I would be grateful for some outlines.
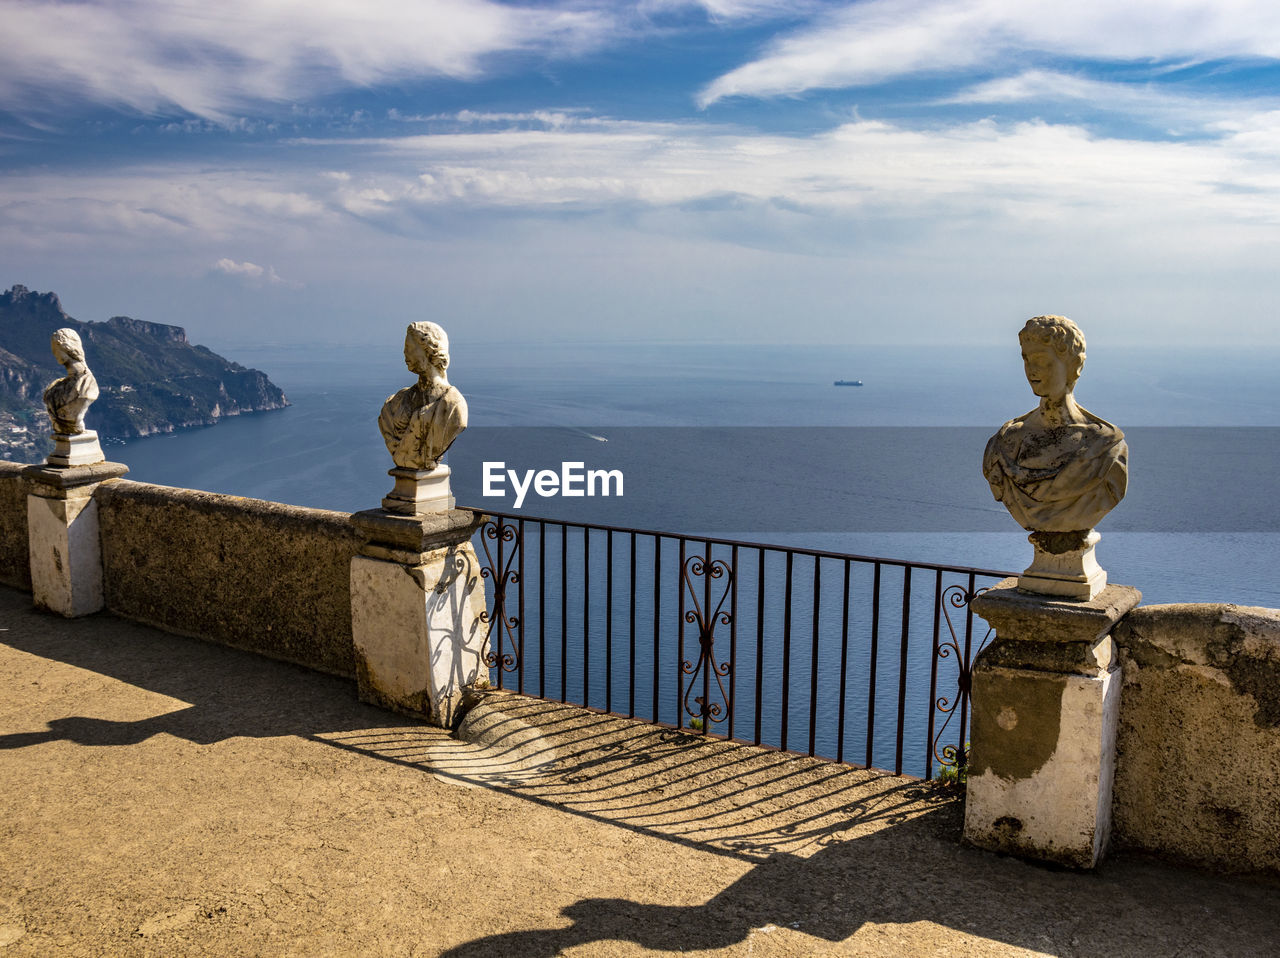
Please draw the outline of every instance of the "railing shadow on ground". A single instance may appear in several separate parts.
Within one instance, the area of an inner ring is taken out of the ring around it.
[[[958,837],[958,806],[954,795],[916,781],[591,713],[579,709],[506,694],[499,696],[485,747],[454,739],[442,740],[430,730],[403,729],[381,733],[338,733],[322,736],[330,744],[398,763],[419,767],[447,780],[495,788],[547,806],[702,850],[751,862],[762,862],[775,853],[810,851],[852,833],[901,821],[941,805],[949,806],[952,831]]]
[[[195,639],[179,637],[105,615],[71,621],[32,609],[28,595],[0,588],[1,641],[12,648],[93,672],[177,701],[167,712],[127,721],[74,714],[75,700],[58,704],[58,714],[35,717],[45,728],[0,735],[0,751],[62,740],[93,747],[130,746],[164,733],[204,746],[235,737],[296,736],[428,773],[442,780],[494,789],[541,805],[734,858],[756,862],[779,850],[802,848],[850,828],[907,814],[927,790],[908,780],[656,727],[508,694],[487,745],[475,746],[432,728],[355,701],[354,682]],[[507,727],[534,733],[531,745],[509,748]]]

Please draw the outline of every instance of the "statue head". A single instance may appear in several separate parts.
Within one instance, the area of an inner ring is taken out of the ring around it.
[[[70,328],[61,328],[54,332],[51,339],[51,348],[59,363],[75,362],[84,363],[85,357],[82,342],[77,332]]]
[[[1019,334],[1026,375],[1034,393],[1043,398],[1059,399],[1071,392],[1080,375],[1086,357],[1084,336],[1075,323],[1063,316],[1045,315],[1029,319]]]
[[[427,320],[410,324],[407,328],[405,346],[405,362],[410,371],[420,375],[426,374],[432,366],[443,373],[447,368],[449,361],[447,333],[438,325]]]

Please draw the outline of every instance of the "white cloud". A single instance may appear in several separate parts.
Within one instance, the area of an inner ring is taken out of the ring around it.
[[[796,336],[838,334],[851,302],[889,316],[957,314],[979,323],[1004,311],[1108,313],[1127,328],[1177,321],[1186,328],[1210,314],[1232,328],[1261,323],[1259,306],[1275,296],[1273,252],[1280,240],[1280,110],[1225,120],[1212,137],[1172,143],[1099,136],[1075,125],[983,121],[924,130],[861,120],[808,136],[727,131],[708,124],[638,123],[581,116],[556,129],[477,124],[468,133],[280,143],[268,168],[205,161],[77,171],[14,170],[0,181],[0,258],[21,282],[28,264],[91,261],[142,288],[169,276],[232,279],[209,287],[215,298],[251,289],[304,288],[314,310],[340,311],[325,295],[348,289],[347,311],[359,307],[354,290],[376,289],[380,309],[413,311],[429,293],[458,315],[488,315],[495,331],[515,309],[590,336],[593,309],[642,320],[641,307],[662,313],[676,337],[696,315],[741,316],[763,329],[778,316],[818,311],[795,320]],[[200,307],[217,321],[217,298]]]
[[[810,136],[765,135],[692,124],[626,122],[585,117],[548,129],[512,128],[353,140],[302,140],[282,145],[278,168],[256,169],[211,164],[131,167],[90,173],[14,171],[0,185],[0,225],[17,243],[54,248],[79,236],[113,235],[116,244],[246,242],[268,249],[327,235],[342,243],[352,217],[396,233],[430,234],[436,213],[538,217],[565,212],[627,217],[644,210],[674,210],[684,230],[753,208],[777,210],[803,233],[805,222],[880,217],[1010,225],[1109,222],[1127,230],[1150,219],[1280,226],[1280,170],[1273,161],[1280,143],[1280,110],[1222,120],[1213,137],[1177,143],[1098,136],[1074,125],[982,121],[930,129],[913,129],[882,122],[858,121]]]
[[[213,264],[212,271],[242,280],[254,286],[267,285],[297,286],[297,284],[290,283],[280,277],[272,266],[263,267],[248,261],[238,262],[224,256]]]
[[[300,141],[314,150],[358,148],[364,157],[344,161],[350,180],[331,183],[331,203],[367,215],[378,208],[394,218],[411,209],[446,207],[503,211],[596,210],[735,202],[779,205],[820,215],[859,215],[869,210],[905,215],[944,213],[1019,221],[1127,214],[1160,211],[1172,203],[1189,215],[1280,224],[1280,172],[1267,152],[1280,122],[1280,112],[1254,115],[1211,141],[1156,142],[1096,136],[1079,127],[1036,122],[1001,124],[988,121],[918,131],[880,122],[852,122],[810,137],[727,132],[704,126],[597,121],[548,130],[517,129],[334,142]]]
[[[375,3],[358,0],[138,0],[126,4],[97,0],[0,0],[0,18],[10,39],[0,71],[0,106],[29,112],[67,100],[88,100],[150,113],[176,109],[225,122],[235,110],[267,101],[290,101],[347,85],[359,86],[422,76],[476,77],[487,55],[510,51],[574,51],[600,41],[613,22],[607,11],[578,8],[519,7],[487,0],[411,0]]]
[[[970,86],[942,100],[943,104],[1032,104],[1079,105],[1094,113],[1111,113],[1150,126],[1161,126],[1175,133],[1200,133],[1248,125],[1251,118],[1280,106],[1280,97],[1260,98],[1219,98],[1181,94],[1157,83],[1132,83],[1095,80],[1081,75],[1045,70],[1028,70],[1014,76],[998,78]]]
[[[713,21],[770,19],[778,17],[797,18],[814,9],[819,5],[820,0],[640,0],[639,9],[640,13],[651,14],[694,8],[701,10]]]
[[[823,15],[808,26],[771,43],[761,57],[717,78],[699,93],[698,102],[704,107],[724,97],[793,95],[815,88],[836,88],[875,84],[916,73],[943,73],[979,66],[1000,66],[1013,55],[1029,52],[1107,61],[1195,61],[1243,57],[1280,58],[1280,6],[1269,0],[1081,0],[1066,4],[1057,0],[869,0]]]
[[[13,170],[0,181],[0,257],[16,280],[56,288],[93,282],[161,315],[177,301],[211,329],[234,327],[248,339],[285,335],[297,318],[262,291],[290,289],[294,308],[348,336],[353,314],[389,328],[430,304],[433,314],[463,318],[474,337],[537,327],[581,338],[628,326],[675,338],[773,336],[785,320],[788,338],[837,340],[869,334],[855,317],[890,316],[904,334],[955,342],[1035,313],[1059,312],[1134,336],[1256,335],[1273,342],[1265,305],[1276,297],[1274,250],[1280,241],[1280,111],[1231,118],[1210,137],[1175,143],[1098,136],[1076,126],[988,121],[928,129],[855,121],[808,137],[729,131],[706,124],[635,123],[580,116],[559,129],[481,125],[443,135],[282,143],[259,169],[213,160],[76,170]]]

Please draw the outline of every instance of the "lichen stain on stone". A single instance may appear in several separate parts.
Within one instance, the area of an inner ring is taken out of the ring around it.
[[[975,745],[972,758],[977,775],[990,772],[1006,780],[1029,779],[1053,757],[1059,740],[1062,699],[1067,690],[1067,675],[1057,676],[1046,673],[1023,675],[992,671],[975,675],[975,680],[985,686],[980,695],[973,695],[973,715],[972,738]],[[1011,712],[1016,718],[1008,728],[1001,718]]]
[[[62,558],[58,549],[55,546],[52,550],[53,554],[55,568],[60,575],[63,571],[63,565]]]
[[[1004,836],[1009,837],[1021,832],[1023,828],[1023,824],[1021,820],[1012,816],[1002,816],[994,821],[992,825],[992,830]]]
[[[1252,696],[1257,704],[1253,718],[1255,725],[1261,729],[1280,729],[1280,663],[1272,661],[1237,655],[1223,668],[1235,689]]]
[[[401,699],[388,696],[379,686],[365,656],[357,649],[354,656],[354,667],[360,700],[367,703],[393,712],[418,718],[430,717],[430,700],[427,690],[420,691]]]
[[[1148,607],[1131,613],[1116,630],[1116,637],[1130,659],[1143,669],[1168,670],[1189,664],[1209,667],[1224,675],[1237,692],[1250,695],[1256,703],[1254,723],[1260,729],[1280,729],[1280,650],[1274,611],[1247,608],[1225,604],[1184,604]]]

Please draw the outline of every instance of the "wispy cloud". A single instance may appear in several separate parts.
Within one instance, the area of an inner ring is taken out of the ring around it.
[[[298,288],[298,284],[287,281],[278,275],[273,265],[264,267],[247,261],[239,262],[225,257],[217,260],[211,268],[212,272],[240,280],[252,286],[274,285]]]
[[[1214,328],[1267,332],[1265,303],[1274,297],[1274,248],[1280,240],[1280,110],[1226,120],[1209,136],[1179,142],[1099,135],[1075,124],[986,121],[922,128],[861,120],[809,135],[764,134],[705,123],[647,123],[575,114],[556,127],[490,119],[442,134],[281,142],[270,158],[101,164],[91,171],[15,169],[0,180],[0,259],[21,278],[79,263],[138,288],[157,289],[155,309],[178,298],[216,327],[236,323],[250,336],[269,296],[244,292],[298,288],[307,310],[346,330],[353,312],[413,313],[425,303],[498,336],[510,331],[512,312],[587,337],[616,315],[675,336],[776,332],[778,317],[795,315],[798,337],[845,337],[850,314],[914,317],[947,342],[1007,320],[1008,309],[1106,315],[1120,327],[1166,337],[1170,323],[1192,332],[1211,315]]]
[[[783,17],[790,18],[800,18],[821,6],[821,0],[639,0],[639,12],[652,15],[688,9],[700,10],[713,21],[757,20]]]
[[[1250,118],[1280,107],[1280,96],[1263,97],[1245,96],[1229,97],[1193,96],[1158,83],[1103,81],[1076,74],[1047,70],[1027,70],[1013,76],[998,78],[969,86],[941,100],[942,104],[1008,105],[1013,104],[1075,105],[1087,109],[1090,113],[1119,115],[1144,125],[1160,125],[1174,133],[1202,133],[1247,123]]]
[[[1102,61],[1197,62],[1223,58],[1280,58],[1280,7],[1269,0],[1131,0],[1127,3],[1093,0],[1062,3],[1057,0],[871,0],[822,14],[810,24],[769,44],[762,56],[717,78],[697,95],[703,107],[729,96],[767,97],[798,94],[814,88],[839,88],[876,84],[911,74],[942,73],[979,67],[1000,68],[1020,54],[1037,53]]]
[[[607,123],[606,119],[591,116],[585,108],[562,108],[515,112],[500,112],[464,110],[448,113],[418,114],[405,114],[395,109],[388,111],[387,118],[393,122],[449,125],[461,128],[484,126],[510,127],[515,126],[532,126],[554,129],[563,129],[573,125],[603,125]]]
[[[179,111],[222,122],[247,106],[304,98],[345,86],[364,86],[422,76],[469,78],[479,75],[488,55],[512,51],[571,52],[593,45],[609,34],[612,18],[606,8],[519,6],[485,0],[409,0],[377,3],[349,0],[222,0],[215,4],[192,0],[133,0],[127,4],[99,0],[0,0],[0,17],[10,38],[0,70],[0,107],[29,113],[79,100],[152,113]]]
[[[595,121],[548,130],[515,129],[339,142],[305,141],[312,149],[356,149],[363,154],[342,180],[329,180],[331,203],[367,216],[380,209],[390,216],[405,208],[449,206],[499,210],[605,210],[621,206],[676,207],[734,196],[742,202],[776,204],[823,214],[892,209],[903,215],[945,210],[1023,218],[1106,215],[1117,209],[1154,209],[1175,201],[1181,208],[1237,220],[1280,224],[1280,172],[1266,156],[1264,146],[1280,127],[1280,112],[1257,115],[1210,140],[1178,143],[1096,136],[1081,127],[1034,122],[1000,124],[988,120],[922,131],[880,122],[852,122],[813,136],[754,135],[706,126]]]
[[[1146,230],[1150,221],[1181,222],[1189,231],[1205,222],[1280,228],[1280,172],[1273,159],[1280,142],[1280,110],[1222,122],[1213,137],[1177,142],[1099,136],[1074,125],[983,121],[923,130],[862,120],[809,136],[763,135],[694,124],[628,122],[591,117],[569,118],[556,127],[495,129],[353,140],[299,140],[283,146],[279,169],[201,163],[86,173],[13,172],[0,187],[0,221],[16,242],[54,247],[77,236],[116,234],[118,244],[244,242],[266,250],[315,235],[346,236],[353,218],[367,227],[403,235],[434,236],[436,214],[546,217],[564,213],[614,216],[619,223],[658,211],[679,229],[696,233],[733,215],[750,219],[760,209],[826,236],[823,221],[856,223],[870,217],[908,222],[973,223],[1019,229],[1069,223],[1086,230],[1105,222],[1127,231]],[[219,270],[247,275],[256,267],[227,259]],[[740,242],[756,241],[744,230]]]

